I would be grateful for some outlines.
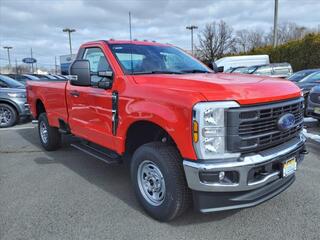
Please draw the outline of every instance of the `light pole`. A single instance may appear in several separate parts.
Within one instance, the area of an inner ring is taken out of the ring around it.
[[[70,53],[70,57],[72,57],[72,50],[71,37],[71,33],[77,31],[75,29],[66,28],[62,30],[64,31],[62,32],[67,32],[68,33],[69,41]]]
[[[33,75],[34,72],[34,66],[32,61],[31,66],[31,71]],[[33,51],[31,47],[31,53],[30,51],[31,55],[30,54],[31,58],[32,60],[33,58]]]
[[[194,25],[189,25],[191,26],[187,26],[186,29],[191,31],[191,48],[192,56],[194,52],[193,51],[193,33],[194,29],[198,29],[198,27]]]
[[[4,46],[3,48],[7,50],[8,58],[9,66],[11,67],[10,51],[10,49],[14,48],[10,46]]]
[[[278,33],[277,35],[278,32],[277,30],[278,14],[278,0],[275,0],[274,16],[274,20],[273,33],[273,46],[274,48],[277,46],[278,36],[277,38]]]

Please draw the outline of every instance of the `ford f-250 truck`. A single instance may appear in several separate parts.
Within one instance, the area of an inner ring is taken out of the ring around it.
[[[193,203],[194,207],[204,213],[255,206],[279,194],[294,182],[296,169],[306,153],[304,136],[302,135],[304,102],[299,89],[289,81],[259,76],[255,76],[219,73],[211,70],[197,60],[172,45],[140,41],[124,41],[111,40],[90,42],[82,45],[75,60],[70,67],[72,80],[56,82],[29,82],[27,88],[28,101],[33,115],[38,121],[38,128],[41,144],[48,151],[56,150],[60,146],[61,134],[73,134],[84,141],[72,144],[78,149],[108,163],[115,163],[129,161],[133,186],[137,197],[144,209],[153,217],[161,221],[168,221],[180,215]]]

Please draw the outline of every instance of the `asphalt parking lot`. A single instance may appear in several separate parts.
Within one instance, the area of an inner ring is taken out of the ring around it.
[[[135,199],[130,181],[128,167],[124,165],[116,166],[111,166],[90,157],[70,147],[70,143],[73,139],[64,139],[64,147],[55,152],[46,152],[41,148],[35,126],[29,123],[6,129],[0,129],[0,240],[15,239],[166,239],[298,239],[320,239],[320,144],[314,140],[309,139],[307,145],[310,152],[306,157],[297,174],[297,180],[289,189],[273,199],[254,208],[204,215],[191,210],[186,214],[170,223],[160,223],[147,216],[140,207]],[[320,128],[315,122],[310,122],[307,131],[312,134],[319,134]]]

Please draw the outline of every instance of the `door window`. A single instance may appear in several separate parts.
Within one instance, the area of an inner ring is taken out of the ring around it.
[[[5,82],[0,80],[0,88],[8,88],[8,86]]]
[[[92,84],[95,85],[100,81],[104,79],[104,78],[97,75],[99,71],[100,72],[112,71],[112,70],[104,54],[100,48],[87,48],[84,54],[83,59],[88,60],[90,64],[91,80]]]

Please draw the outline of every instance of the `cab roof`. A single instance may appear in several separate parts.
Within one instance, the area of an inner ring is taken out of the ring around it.
[[[146,45],[163,46],[172,46],[171,44],[165,43],[167,44],[159,43],[154,41],[140,40],[120,40],[111,39],[107,40],[100,40],[87,42],[82,45],[87,45],[100,43],[115,44],[129,44],[142,45]]]

